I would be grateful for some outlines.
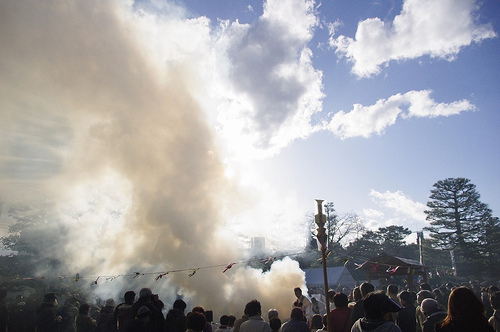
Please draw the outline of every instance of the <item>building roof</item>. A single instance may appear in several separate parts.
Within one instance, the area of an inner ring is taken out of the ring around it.
[[[327,268],[328,284],[336,286],[340,284],[343,286],[354,287],[356,283],[354,279],[346,267],[342,266],[343,267],[331,267]],[[323,268],[315,268],[313,269],[305,269],[304,271],[306,275],[306,286],[324,286]]]

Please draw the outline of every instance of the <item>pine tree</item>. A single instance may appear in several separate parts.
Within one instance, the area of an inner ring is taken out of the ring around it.
[[[439,249],[454,250],[457,264],[458,274],[465,276],[478,275],[490,268],[486,262],[493,256],[497,257],[498,238],[497,234],[500,230],[498,218],[492,217],[492,213],[487,204],[481,202],[475,185],[471,183],[469,179],[461,178],[450,178],[436,182],[431,191],[430,201],[427,203],[426,218],[432,226],[426,228],[430,233],[433,246]]]

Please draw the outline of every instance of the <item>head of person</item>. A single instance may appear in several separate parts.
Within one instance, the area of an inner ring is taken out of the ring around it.
[[[229,316],[227,315],[222,315],[219,320],[221,326],[228,326],[229,322]]]
[[[427,290],[422,290],[417,293],[417,303],[420,305],[423,300],[427,298],[434,298],[434,296],[432,292]]]
[[[233,327],[234,325],[235,320],[236,322],[236,316],[232,315],[229,315],[229,320],[228,325],[229,327]]]
[[[105,306],[108,307],[115,307],[115,303],[114,299],[110,298],[108,298],[105,302]]]
[[[246,304],[245,309],[245,313],[250,317],[254,316],[261,315],[261,306],[260,302],[255,299],[252,300]]]
[[[201,313],[205,316],[205,311],[203,307],[199,306],[195,306],[194,308],[193,306],[192,312],[196,312]]]
[[[291,312],[290,317],[293,320],[303,320],[304,318],[304,314],[301,308],[293,308]]]
[[[300,287],[296,287],[295,289],[294,287],[294,293],[297,298],[300,298],[302,295],[302,291]]]
[[[432,291],[432,287],[427,283],[421,283],[419,286],[420,290],[425,290]]]
[[[344,308],[348,306],[348,298],[346,294],[342,293],[336,293],[333,298],[333,301],[335,305],[335,307],[340,308]]]
[[[423,300],[421,304],[421,309],[422,313],[426,316],[430,316],[431,314],[440,310],[438,302],[434,299],[430,298],[427,298]]]
[[[414,295],[414,293],[404,290],[405,291],[401,291],[398,295],[398,297],[402,306],[410,305],[414,304],[414,303],[416,299]]]
[[[394,284],[391,284],[387,286],[387,295],[392,296],[397,296],[398,292],[398,286]]]
[[[336,293],[335,290],[331,289],[329,291],[328,289],[328,294],[329,302],[333,302],[333,297],[334,297]]]
[[[328,317],[327,314],[324,314],[322,318],[322,322],[325,329],[327,328],[328,321]]]
[[[189,313],[188,314],[186,320],[186,328],[195,331],[203,331],[207,322],[204,314],[199,312],[193,311]]]
[[[472,290],[466,287],[456,287],[450,294],[448,304],[448,316],[452,321],[458,318],[475,317],[484,316],[485,312],[485,308],[483,304],[477,297]]]
[[[55,293],[47,293],[44,295],[44,299],[43,302],[49,304],[53,304],[51,305],[57,306],[57,295],[56,297]]]
[[[395,302],[382,292],[370,292],[364,299],[363,305],[365,312],[365,317],[370,320],[375,320],[383,318],[383,319],[388,320],[391,313],[400,311],[403,308]]]
[[[205,315],[207,322],[211,323],[213,320],[213,311],[211,310],[206,310],[205,313]]]
[[[374,291],[375,289],[374,285],[368,282],[363,282],[360,286],[360,291],[363,298],[367,296],[369,293]]]
[[[138,311],[136,315],[137,319],[138,319],[144,322],[148,322],[150,318],[151,313],[149,308],[146,306],[141,306]]]
[[[277,317],[272,317],[269,322],[271,330],[276,331],[280,329],[281,325],[281,320]]]
[[[317,314],[314,314],[311,320],[311,324],[310,324],[311,329],[322,329],[323,327],[322,319],[321,315]]]
[[[151,300],[152,295],[152,291],[151,288],[150,288],[144,287],[146,288],[142,288],[139,293],[139,298],[142,300],[147,300],[147,301]]]
[[[173,308],[180,310],[181,310],[183,313],[187,306],[186,302],[181,299],[176,299],[173,304]]]
[[[125,291],[124,297],[125,303],[129,304],[133,304],[135,300],[136,293],[133,291],[127,291],[126,293]]]
[[[500,310],[500,291],[496,291],[498,292],[493,292],[490,296],[490,303],[493,309],[496,310]]]
[[[276,317],[279,317],[279,313],[278,313],[277,309],[271,308],[273,309],[269,309],[268,314],[268,318],[269,322],[272,318]]]
[[[361,291],[360,290],[359,286],[357,286],[353,289],[352,294],[353,292],[353,300],[357,302],[358,301],[362,299]]]
[[[84,303],[80,305],[79,310],[79,314],[82,315],[88,315],[90,310],[90,305],[88,303]]]

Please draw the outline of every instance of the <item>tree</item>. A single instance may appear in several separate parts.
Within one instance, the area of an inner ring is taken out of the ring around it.
[[[434,247],[439,249],[454,250],[458,273],[464,276],[476,276],[485,271],[492,272],[492,265],[488,264],[493,258],[497,258],[499,254],[500,239],[498,234],[500,230],[500,224],[498,218],[492,217],[492,213],[487,204],[481,202],[475,185],[471,183],[469,179],[461,178],[448,178],[435,183],[431,192],[430,200],[427,204],[428,210],[424,210],[431,225],[425,229],[430,232],[431,242]]]
[[[358,238],[350,243],[347,250],[351,256],[359,259],[366,260],[371,258],[382,252],[391,255],[407,258],[416,259],[418,256],[418,247],[414,244],[406,244],[405,238],[412,233],[409,229],[402,226],[397,226],[393,225],[386,227],[381,227],[374,231],[370,230],[365,232]]]

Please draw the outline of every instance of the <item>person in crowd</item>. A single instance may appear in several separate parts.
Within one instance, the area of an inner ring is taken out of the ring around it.
[[[393,301],[399,304],[400,304],[398,296],[399,289],[398,285],[394,284],[389,284],[386,289],[386,295],[390,297]],[[396,322],[397,317],[398,313],[392,313],[391,316],[391,321]]]
[[[261,316],[261,306],[260,302],[254,299],[246,304],[245,308],[245,312],[249,317],[249,319],[241,324],[239,331],[242,332],[270,332],[271,330],[269,323],[264,321],[264,320]]]
[[[490,296],[490,303],[492,308],[494,309],[493,314],[489,319],[489,324],[494,328],[496,332],[500,332],[500,291],[496,291],[498,292],[493,292]]]
[[[150,325],[153,326],[154,331],[163,332],[165,329],[165,319],[161,310],[163,303],[159,300],[158,295],[153,295],[152,290],[146,287],[141,289],[139,293],[139,297],[136,302],[132,305],[131,310],[131,317],[136,317],[139,308],[143,306],[147,307],[150,311],[149,317]]]
[[[186,302],[181,299],[176,299],[173,304],[173,308],[168,311],[165,322],[166,326],[166,332],[185,332],[186,328],[186,316],[184,312],[187,306]]]
[[[79,306],[79,313],[76,319],[76,332],[95,332],[95,330],[97,326],[96,321],[89,316],[90,308],[89,304],[88,303],[84,303]]]
[[[301,308],[308,322],[309,322],[312,317],[313,312],[312,311],[312,305],[309,299],[305,296],[304,296],[300,287],[296,287],[295,289],[294,287],[294,293],[297,299],[294,303],[293,302],[292,308],[297,308],[295,307]]]
[[[357,302],[362,299],[361,291],[360,290],[359,286],[354,287],[351,292],[350,301],[348,307],[352,309],[356,303]],[[333,295],[336,295],[334,294],[333,293],[331,302],[333,302]]]
[[[80,305],[77,299],[73,297],[66,298],[66,300],[62,308],[60,309],[59,314],[62,318],[60,328],[60,332],[75,332],[76,328],[76,318],[79,312],[79,307]]]
[[[421,309],[421,304],[424,299],[429,298],[433,299],[434,298],[432,292],[427,290],[422,290],[417,293],[417,303],[418,305],[416,309],[416,323],[417,321],[416,327],[416,331],[418,332],[422,332],[423,328],[423,324],[426,319],[426,317],[423,313]]]
[[[0,332],[6,332],[8,324],[9,312],[6,302],[7,293],[6,289],[2,288],[0,290]]]
[[[152,332],[157,331],[155,324],[150,320],[151,316],[151,312],[148,306],[141,306],[137,311],[135,317],[127,322],[125,326],[125,332]]]
[[[197,312],[202,313],[205,317],[206,322],[205,326],[203,330],[203,332],[212,332],[212,326],[208,320],[207,319],[206,313],[203,307],[199,306],[195,306],[192,310],[192,312]]]
[[[270,323],[270,320],[274,317],[279,317],[279,313],[277,309],[271,308],[273,309],[269,309],[268,314],[268,320]]]
[[[194,311],[192,311],[187,315],[186,322],[186,328],[187,326],[186,332],[202,332],[204,329],[207,323],[205,315],[202,313]]]
[[[282,323],[279,317],[275,316],[271,318],[269,322],[270,326],[272,332],[277,332],[280,330]]]
[[[227,315],[222,315],[219,320],[220,325],[219,326],[215,331],[216,332],[226,332],[230,329],[229,326],[229,316]]]
[[[322,317],[322,316],[318,314],[314,314],[311,320],[310,329],[311,332],[315,332],[322,329],[323,328]]]
[[[448,312],[446,317],[442,323],[436,326],[436,332],[463,332],[467,331],[486,332],[492,332],[495,330],[489,324],[485,314],[484,306],[472,290],[466,287],[456,287],[451,293],[448,302]]]
[[[363,332],[367,331],[378,332],[401,332],[400,328],[392,322],[390,320],[391,313],[400,311],[402,308],[395,302],[382,292],[371,292],[364,297],[363,303],[365,316],[357,320],[352,327],[351,332]]]
[[[113,317],[113,324],[116,328],[118,332],[124,332],[125,328],[126,322],[134,318],[131,313],[132,306],[135,300],[136,293],[133,291],[127,291],[124,295],[124,302],[116,306],[114,310]]]
[[[363,318],[365,314],[364,309],[364,297],[365,297],[370,293],[374,291],[375,289],[374,285],[368,282],[363,282],[360,286],[361,299],[356,302],[352,308],[351,317],[349,327],[351,328],[358,319]]]
[[[421,309],[426,318],[422,326],[422,332],[434,332],[436,325],[442,322],[446,318],[447,314],[442,308],[440,304],[435,300],[431,298],[427,298],[422,301],[421,305]]]
[[[350,321],[352,309],[348,307],[348,298],[346,294],[342,293],[336,293],[333,298],[335,309],[331,310],[329,317],[330,321],[328,323],[331,327],[331,332],[347,332],[351,330]]]
[[[245,309],[244,313],[241,318],[235,320],[233,327],[233,332],[240,332],[240,328],[243,323],[247,321],[248,321],[249,317],[246,311],[246,306]]]
[[[448,303],[448,299],[450,292],[446,287],[447,286],[443,285],[439,287],[439,289],[441,292],[442,296],[441,301],[443,302],[438,302],[443,308],[447,308]]]
[[[420,290],[426,290],[430,292],[432,292],[432,287],[427,283],[421,283],[419,286]]]
[[[396,318],[395,322],[398,325],[402,332],[416,332],[416,308],[414,304],[416,300],[416,297],[415,293],[404,290],[398,294],[399,302],[403,309],[396,313]]]
[[[326,306],[323,302],[316,299],[316,297],[312,296],[311,299],[311,304],[312,312],[313,316],[315,314],[320,315],[320,317],[326,313]]]
[[[213,311],[211,310],[206,310],[205,312],[205,316],[207,320],[211,327],[211,331],[215,331],[217,329],[217,325],[213,322]]]
[[[234,330],[234,326],[236,319],[237,318],[233,315],[229,315],[229,319],[228,326],[231,330]]]
[[[114,299],[110,298],[105,301],[105,306],[102,307],[100,312],[96,320],[97,325],[96,332],[115,332],[116,328],[116,325],[113,326],[113,320],[115,305]]]
[[[291,312],[290,316],[290,320],[289,320],[283,324],[281,328],[281,332],[310,332],[309,327],[305,319],[304,314],[302,308],[298,307],[294,307]]]
[[[60,325],[62,317],[56,314],[56,309],[58,304],[56,295],[53,293],[48,293],[44,295],[43,303],[37,308],[36,313],[36,332],[59,332]]]

